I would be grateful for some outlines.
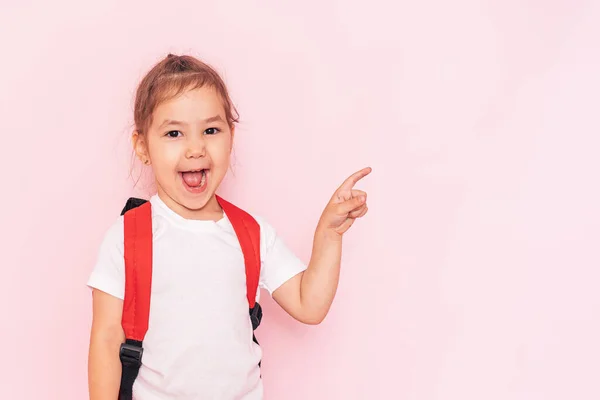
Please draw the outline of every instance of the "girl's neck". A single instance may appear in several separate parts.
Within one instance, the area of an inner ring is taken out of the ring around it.
[[[201,209],[190,209],[177,202],[161,190],[158,190],[157,194],[161,201],[169,208],[184,219],[193,220],[220,221],[223,217],[223,211],[217,200],[215,195],[213,194],[206,204]]]

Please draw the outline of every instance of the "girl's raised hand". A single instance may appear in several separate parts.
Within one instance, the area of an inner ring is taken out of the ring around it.
[[[318,225],[323,229],[333,232],[340,237],[350,228],[356,219],[364,216],[368,212],[367,201],[367,194],[363,191],[354,189],[355,184],[370,173],[372,169],[368,167],[356,172],[346,179],[342,184],[335,192],[323,212]]]

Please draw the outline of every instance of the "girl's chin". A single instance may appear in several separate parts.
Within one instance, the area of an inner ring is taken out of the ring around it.
[[[214,195],[210,195],[208,191],[206,191],[200,195],[191,195],[188,193],[182,193],[178,196],[174,198],[173,206],[176,208],[173,210],[185,218],[190,219],[210,219],[211,217],[213,207],[210,206],[211,200]]]

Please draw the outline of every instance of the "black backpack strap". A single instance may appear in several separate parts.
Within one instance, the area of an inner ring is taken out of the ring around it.
[[[125,343],[121,345],[120,354],[120,358],[122,366],[121,382],[118,400],[132,400],[133,393],[133,386],[139,372],[141,365],[141,358],[143,350],[142,347],[142,342],[129,339],[127,339]]]
[[[249,309],[250,318],[252,323],[253,333],[253,340],[256,344],[260,346],[260,345],[256,337],[254,332],[260,325],[262,318],[263,314],[262,309],[259,303],[257,301],[254,306],[254,307]],[[261,367],[261,361],[259,361],[259,367]]]
[[[127,200],[127,201],[122,211],[121,210],[121,215],[123,215],[128,211],[137,207],[147,202],[147,200],[139,198],[131,197]]]

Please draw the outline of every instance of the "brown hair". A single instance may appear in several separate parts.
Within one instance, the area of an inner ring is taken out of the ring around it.
[[[185,91],[209,86],[216,90],[222,99],[227,122],[231,128],[237,122],[239,117],[230,97],[224,82],[217,72],[209,65],[189,55],[180,56],[170,54],[151,69],[142,80],[137,89],[134,108],[134,117],[135,127],[139,134],[145,134],[151,124],[153,113],[158,105],[162,102],[175,97]]]

